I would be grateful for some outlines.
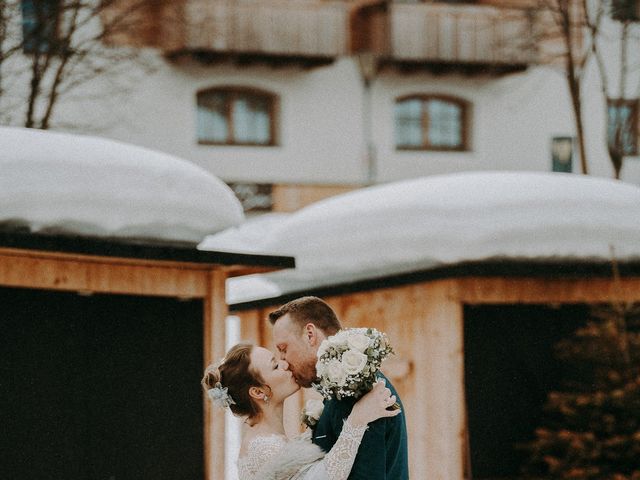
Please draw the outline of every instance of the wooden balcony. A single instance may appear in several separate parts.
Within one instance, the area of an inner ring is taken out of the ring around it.
[[[159,45],[168,56],[175,58],[185,55],[190,55],[206,63],[232,59],[237,62],[263,62],[279,64],[299,63],[308,66],[330,63],[340,56],[349,53],[349,3],[344,1],[300,0],[185,0],[180,11],[180,28],[177,35],[166,36],[167,41]]]
[[[391,65],[404,70],[425,69],[437,72],[460,71],[468,73],[502,73],[521,70],[538,60],[534,40],[535,16],[532,11],[522,8],[510,8],[473,4],[452,4],[435,2],[415,4],[393,3],[388,5],[388,36],[387,49],[376,52],[384,65]]]
[[[529,5],[532,0],[484,0],[480,3],[447,3],[443,2],[413,3],[385,0],[153,0],[151,5],[136,11],[136,19],[128,31],[110,38],[111,43],[157,47],[170,59],[189,57],[205,63],[228,61],[239,63],[261,62],[273,65],[298,64],[308,67],[332,63],[337,57],[365,52],[372,52],[382,65],[389,65],[402,70],[425,69],[438,72],[457,70],[472,73],[518,71],[539,60],[533,37],[541,18]],[[116,0],[114,13],[127,13],[124,8],[134,0]]]

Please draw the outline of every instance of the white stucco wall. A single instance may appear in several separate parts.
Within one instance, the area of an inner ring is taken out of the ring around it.
[[[545,67],[500,78],[422,75],[413,77],[390,76],[380,80],[376,93],[376,126],[379,151],[381,179],[388,180],[431,174],[470,170],[506,169],[511,170],[551,170],[550,145],[552,136],[571,135],[572,127],[570,113],[564,94],[564,85],[560,76]],[[394,98],[410,93],[441,94],[459,97],[471,103],[471,111],[469,152],[395,151],[393,123],[384,120],[393,117]]]
[[[148,75],[129,68],[126,78],[108,78],[90,83],[59,103],[54,128],[87,130],[109,137],[169,152],[192,161],[226,181],[335,184],[359,184],[367,181],[363,110],[363,86],[355,59],[343,58],[329,66],[310,69],[295,67],[272,68],[265,65],[238,66],[231,63],[206,66],[191,62],[171,63],[156,54],[156,70]],[[551,170],[551,137],[574,135],[574,123],[562,71],[548,67],[535,67],[524,72],[500,77],[449,75],[436,76],[426,73],[402,74],[385,69],[371,85],[372,139],[375,146],[378,182],[449,172],[469,170]],[[279,98],[278,146],[272,147],[210,146],[198,144],[196,138],[196,91],[219,85],[255,87],[275,93]],[[472,104],[470,152],[396,151],[394,141],[394,98],[411,93],[454,95]],[[590,173],[601,176],[613,176],[605,148],[604,107],[595,68],[591,68],[587,76],[584,105]],[[640,161],[636,158],[626,158],[623,179],[640,184]],[[609,45],[606,57],[615,62],[615,45]],[[579,172],[580,166],[575,147],[573,172]]]
[[[194,63],[176,64],[165,62],[159,70],[143,79],[129,95],[103,109],[102,122],[111,124],[102,130],[107,136],[169,152],[193,161],[228,181],[331,183],[358,183],[362,176],[360,161],[361,153],[360,99],[359,82],[354,64],[348,60],[340,60],[330,67],[305,70],[298,68],[241,67],[226,65],[205,67]],[[198,145],[196,135],[196,92],[202,89],[223,85],[254,87],[275,93],[279,98],[278,129],[278,145],[271,147],[255,147]],[[69,123],[77,111],[73,108],[64,108]],[[118,120],[114,122],[104,122],[108,116]]]

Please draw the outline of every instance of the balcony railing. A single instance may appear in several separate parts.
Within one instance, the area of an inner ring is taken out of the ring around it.
[[[410,4],[393,3],[389,7],[390,22],[389,27],[390,39],[387,52],[379,52],[391,62],[456,64],[505,66],[528,65],[536,61],[536,51],[533,40],[534,15],[522,9],[511,9],[480,5],[432,3]]]
[[[348,53],[348,4],[342,1],[300,0],[186,0],[182,13],[183,31],[165,50],[188,52],[204,52],[223,55],[245,55],[312,58],[335,58]]]
[[[341,56],[370,51],[386,65],[425,67],[452,66],[456,68],[511,70],[523,68],[539,60],[534,37],[541,16],[530,10],[482,4],[445,3],[441,2],[417,3],[388,2],[384,0],[172,0],[164,2],[162,7],[150,8],[139,12],[141,19],[138,28],[110,41],[122,44],[149,45],[161,49],[170,57],[192,55],[205,62],[228,59],[281,63],[291,62],[316,65],[329,63]],[[121,0],[125,5],[131,0]]]

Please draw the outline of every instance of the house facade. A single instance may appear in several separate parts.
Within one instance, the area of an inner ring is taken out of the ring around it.
[[[248,210],[290,211],[327,196],[372,184],[450,172],[488,170],[580,171],[571,103],[561,66],[544,58],[538,39],[547,21],[530,2],[481,1],[472,3],[438,2],[322,0],[216,0],[186,0],[149,6],[135,12],[142,19],[125,33],[109,38],[111,45],[150,48],[154,69],[137,77],[134,84],[116,98],[60,102],[56,112],[61,126],[88,124],[105,136],[165,151],[189,159],[234,186]],[[587,72],[583,94],[589,173],[606,177],[614,175],[606,150],[606,111],[595,66]],[[622,169],[622,179],[640,184],[640,164],[637,160],[637,99],[632,113],[633,145]],[[83,87],[99,92],[103,81],[99,79]]]

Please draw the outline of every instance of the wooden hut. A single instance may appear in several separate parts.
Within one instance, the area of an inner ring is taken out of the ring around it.
[[[640,189],[607,180],[537,174],[471,174],[399,183],[350,194],[316,204],[288,218],[279,228],[270,228],[270,238],[263,247],[273,251],[289,251],[296,257],[297,269],[259,276],[281,289],[278,296],[230,300],[231,313],[240,318],[244,336],[266,345],[271,345],[271,328],[266,319],[268,312],[289,300],[304,295],[318,295],[332,305],[346,326],[373,326],[388,333],[397,355],[382,366],[403,398],[408,424],[411,478],[453,480],[468,478],[518,478],[523,454],[516,446],[531,437],[547,394],[557,381],[560,365],[553,357],[553,345],[582,324],[592,304],[640,301],[640,228],[637,211]],[[303,396],[288,411],[290,426],[295,426]],[[347,280],[345,265],[352,259],[353,279]],[[313,239],[313,247],[307,247],[301,238]],[[236,281],[230,283],[232,298]],[[613,275],[615,264],[621,274]]]
[[[549,360],[554,342],[575,329],[588,305],[615,302],[640,302],[640,263],[621,264],[622,279],[613,279],[610,263],[532,262],[504,262],[469,263],[361,282],[295,292],[280,297],[230,305],[231,314],[240,317],[244,336],[265,345],[272,343],[266,315],[280,304],[302,295],[318,295],[333,307],[345,326],[370,326],[388,332],[397,354],[382,367],[398,390],[404,403],[408,427],[411,477],[456,480],[468,478],[494,478],[495,473],[517,476],[518,456],[512,445],[533,431],[531,412],[540,413],[546,386],[535,383],[546,374],[554,374],[557,367]],[[296,425],[301,399],[289,411],[289,425]]]
[[[2,314],[3,422],[3,478],[109,478],[224,479],[224,416],[210,414],[209,401],[203,401],[199,382],[204,366],[225,353],[225,282],[228,277],[293,266],[293,259],[285,257],[201,252],[192,247],[126,242],[83,237],[47,236],[4,231],[0,236],[0,293]]]
[[[0,477],[7,479],[32,478],[173,479],[224,479],[225,425],[224,415],[213,415],[199,382],[205,365],[224,355],[226,318],[225,283],[228,277],[294,267],[293,257],[198,251],[197,238],[242,221],[242,211],[232,192],[221,182],[184,161],[144,149],[99,139],[18,129],[0,129],[0,369],[2,427]]]

